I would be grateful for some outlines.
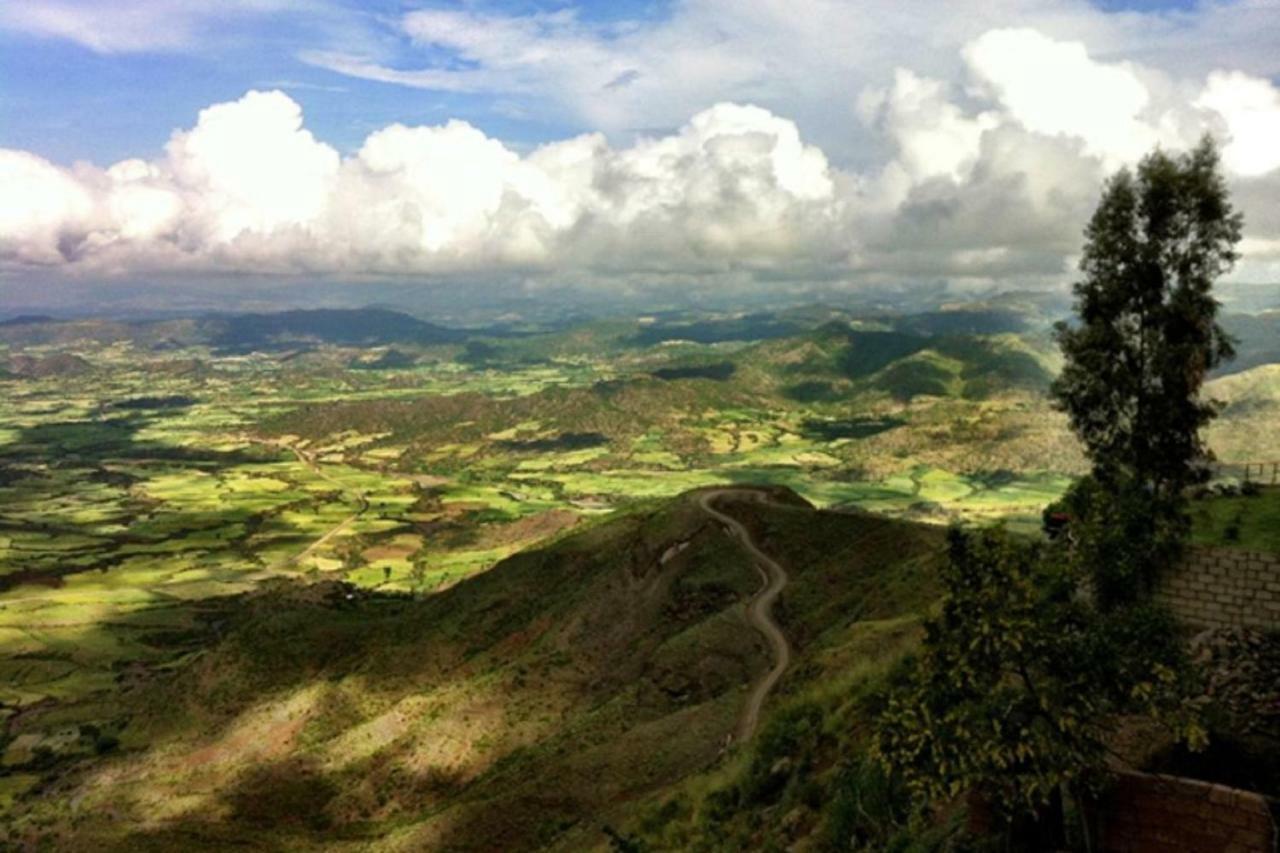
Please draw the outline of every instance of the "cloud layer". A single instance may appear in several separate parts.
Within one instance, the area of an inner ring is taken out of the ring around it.
[[[258,92],[202,110],[193,127],[173,133],[160,159],[63,168],[27,152],[0,149],[0,264],[10,269],[50,267],[91,274],[213,271],[386,276],[502,272],[596,280],[730,273],[802,280],[1005,281],[1022,285],[1062,281],[1104,176],[1157,145],[1182,148],[1207,130],[1222,140],[1225,164],[1249,222],[1243,278],[1280,279],[1280,223],[1272,209],[1280,186],[1280,91],[1268,80],[1235,70],[1213,70],[1200,78],[1178,79],[1136,63],[1099,61],[1081,44],[1024,28],[987,30],[968,41],[959,54],[961,86],[899,67],[851,100],[877,155],[866,167],[837,168],[821,148],[804,140],[795,122],[761,107],[726,102],[694,111],[679,128],[616,145],[597,132],[519,152],[466,123],[377,129],[346,157],[306,129],[300,105],[279,91]],[[598,70],[619,91],[639,85],[642,72],[575,30],[573,20],[516,24],[480,31],[455,14],[424,11],[411,20],[422,39],[448,43],[488,62],[501,54],[513,67],[436,75],[430,85],[485,86],[493,73],[520,79],[539,59],[519,52],[551,37],[550,48]],[[552,28],[533,39],[519,26]]]
[[[206,38],[210,30],[220,24],[304,10],[307,4],[301,0],[155,0],[128,0],[122,3],[105,0],[40,0],[36,2],[17,2],[0,5],[0,27],[45,38],[66,39],[101,54],[155,51],[184,50]]]

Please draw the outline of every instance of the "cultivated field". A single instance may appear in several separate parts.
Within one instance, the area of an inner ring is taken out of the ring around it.
[[[1042,392],[1055,363],[1040,337],[1010,333],[928,338],[867,324],[824,325],[763,340],[721,340],[722,325],[689,326],[693,341],[658,333],[651,324],[615,322],[522,337],[398,345],[313,342],[303,347],[221,345],[163,335],[32,331],[9,343],[9,374],[0,374],[0,704],[8,733],[0,745],[0,809],[73,762],[138,743],[125,698],[166,674],[188,672],[234,628],[245,601],[278,588],[293,599],[313,588],[327,607],[371,593],[380,601],[429,599],[521,552],[550,545],[694,488],[732,483],[783,485],[821,509],[862,510],[927,524],[998,519],[1033,533],[1041,511],[1083,470],[1080,454]],[[1266,428],[1280,407],[1272,364],[1215,382],[1228,407],[1211,438],[1227,459],[1249,459],[1277,440]],[[1224,504],[1199,516],[1201,541],[1258,540],[1270,529],[1271,512]]]

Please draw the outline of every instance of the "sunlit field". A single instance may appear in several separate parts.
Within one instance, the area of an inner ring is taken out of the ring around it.
[[[643,383],[645,422],[609,415],[615,401],[575,398],[635,370],[634,356],[475,367],[442,357],[398,370],[357,369],[334,357],[292,361],[264,355],[218,355],[202,348],[156,354],[114,344],[79,348],[91,373],[6,381],[0,418],[0,699],[9,715],[48,699],[85,699],[129,677],[132,664],[165,664],[197,651],[218,629],[207,602],[246,591],[274,577],[330,578],[381,591],[428,594],[485,569],[514,552],[620,508],[715,483],[771,483],[789,486],[818,506],[858,508],[931,521],[1003,517],[1027,528],[1068,482],[1063,471],[956,472],[944,467],[948,457],[915,452],[920,439],[906,434],[939,418],[941,401],[904,408],[891,417],[764,396],[753,405],[714,406],[718,387],[675,393],[671,385],[717,386],[708,379]],[[461,398],[476,411],[433,422],[396,414],[384,425],[327,430],[315,422],[331,405],[360,408],[375,422],[382,406]],[[891,464],[866,465],[889,438],[899,442]],[[979,421],[1006,403],[965,404]],[[571,430],[575,416],[591,420],[592,429]],[[688,408],[706,395],[705,408]]]
[[[840,323],[761,341],[642,340],[649,326],[607,321],[574,330],[474,343],[401,347],[314,345],[247,353],[139,340],[26,345],[21,351],[49,369],[0,379],[0,713],[20,726],[0,757],[0,809],[82,758],[149,747],[167,716],[143,724],[132,703],[172,678],[191,678],[263,606],[281,606],[280,623],[264,615],[269,630],[326,631],[299,661],[326,660],[325,643],[339,643],[382,618],[400,643],[401,609],[520,607],[501,594],[454,587],[500,564],[525,573],[544,605],[574,591],[537,583],[542,550],[563,541],[573,555],[598,527],[621,555],[616,538],[657,507],[680,507],[681,525],[697,525],[693,503],[668,500],[712,484],[775,485],[832,514],[832,537],[884,523],[864,514],[908,523],[894,534],[936,543],[942,524],[998,521],[1025,535],[1038,536],[1042,511],[1084,470],[1082,456],[1043,391],[1055,364],[1039,333],[927,338]],[[480,738],[548,731],[556,703],[572,701],[549,686],[569,661],[552,651],[526,706],[509,706],[501,726],[466,711],[496,689],[482,672],[442,683],[417,701],[451,707]],[[1269,441],[1265,425],[1277,407],[1271,366],[1263,366],[1214,383],[1230,408],[1211,436],[1223,459],[1247,460]],[[1269,542],[1270,503],[1225,497],[1197,509],[1197,541],[1243,546]],[[276,731],[291,714],[321,714],[334,700],[300,684],[234,724],[247,732]],[[683,555],[713,599],[755,582],[709,543]],[[712,617],[662,648],[674,657],[739,643],[733,619]],[[420,626],[439,653],[472,655],[478,636],[462,615]],[[172,818],[205,808],[179,792],[188,771],[156,760],[146,797],[174,798]],[[917,570],[877,542],[890,602],[921,602],[929,586],[893,591]],[[345,730],[326,759],[357,770],[365,760],[360,730]],[[367,719],[391,711],[365,697],[357,679],[339,691]],[[465,753],[478,772],[513,742],[485,740]],[[704,724],[723,725],[736,700],[730,692],[706,705]],[[228,695],[256,696],[240,660],[226,677]],[[274,635],[258,665],[280,677],[269,651],[285,641]],[[802,523],[786,533],[793,550],[807,547]],[[526,664],[495,657],[522,684]],[[802,605],[817,612],[825,606],[819,594]],[[414,737],[436,737],[427,723]]]

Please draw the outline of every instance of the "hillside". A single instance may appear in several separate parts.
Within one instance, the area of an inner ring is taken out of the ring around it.
[[[955,334],[933,335],[917,332],[866,330],[833,321],[804,336],[763,343],[739,355],[741,361],[765,366],[786,385],[784,393],[799,401],[832,401],[862,392],[879,392],[903,403],[920,396],[955,397],[978,400],[1012,392],[1044,393],[1056,367],[1042,337],[1007,334]],[[914,316],[902,322],[911,328]]]
[[[7,370],[13,376],[29,379],[41,379],[63,377],[79,377],[89,373],[94,369],[90,363],[77,355],[69,353],[58,353],[47,356],[13,355],[8,361]]]
[[[373,308],[355,309],[302,309],[278,312],[210,315],[178,319],[129,321],[102,319],[57,320],[49,317],[17,316],[0,326],[0,342],[16,346],[60,346],[78,342],[103,344],[126,343],[141,347],[171,349],[193,346],[207,346],[230,354],[328,344],[351,346],[381,346],[393,344],[436,345],[462,342],[470,335],[466,331],[445,328],[397,311]]]
[[[383,309],[366,308],[362,309],[327,309],[297,310],[266,314],[240,314],[207,320],[205,333],[211,346],[226,352],[246,352],[316,343],[356,346],[372,346],[399,343],[426,345],[456,343],[466,339],[467,333],[434,325],[402,313]]]
[[[1224,403],[1221,416],[1212,423],[1207,431],[1209,443],[1220,459],[1235,462],[1280,461],[1280,432],[1276,426],[1280,421],[1280,363],[1265,364],[1215,379],[1205,385],[1206,396]]]
[[[626,824],[640,804],[666,795],[695,773],[738,766],[751,751],[724,747],[740,716],[747,684],[769,666],[762,639],[744,622],[743,603],[759,583],[753,566],[691,495],[599,523],[503,562],[466,582],[422,598],[383,595],[335,585],[286,583],[211,605],[203,620],[222,638],[169,673],[139,673],[82,705],[30,710],[12,725],[13,743],[33,756],[22,772],[40,777],[20,803],[8,838],[58,840],[59,846],[116,850],[211,850],[252,842],[256,849],[344,849],[377,840],[378,849],[584,849],[608,846],[601,826]],[[817,512],[786,490],[773,490],[768,503],[727,498],[719,506],[748,525],[761,547],[779,558],[791,575],[776,612],[797,656],[777,695],[765,704],[767,731],[778,707],[824,683],[883,668],[901,639],[868,656],[868,636],[901,637],[931,596],[930,567],[941,551],[940,530],[868,516]],[[66,728],[95,732],[103,755],[49,765],[36,744]]]

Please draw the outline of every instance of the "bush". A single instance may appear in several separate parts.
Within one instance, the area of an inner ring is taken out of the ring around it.
[[[823,716],[821,709],[813,703],[805,703],[787,708],[771,719],[762,731],[745,778],[742,783],[743,798],[748,803],[771,803],[777,801],[788,784],[797,773],[807,767],[821,735]]]
[[[884,850],[889,839],[899,833],[910,816],[910,799],[900,781],[886,774],[881,765],[865,756],[861,756],[853,763],[841,769],[835,784],[835,793],[828,812],[826,828],[827,842],[832,849],[846,849],[864,847]]]

